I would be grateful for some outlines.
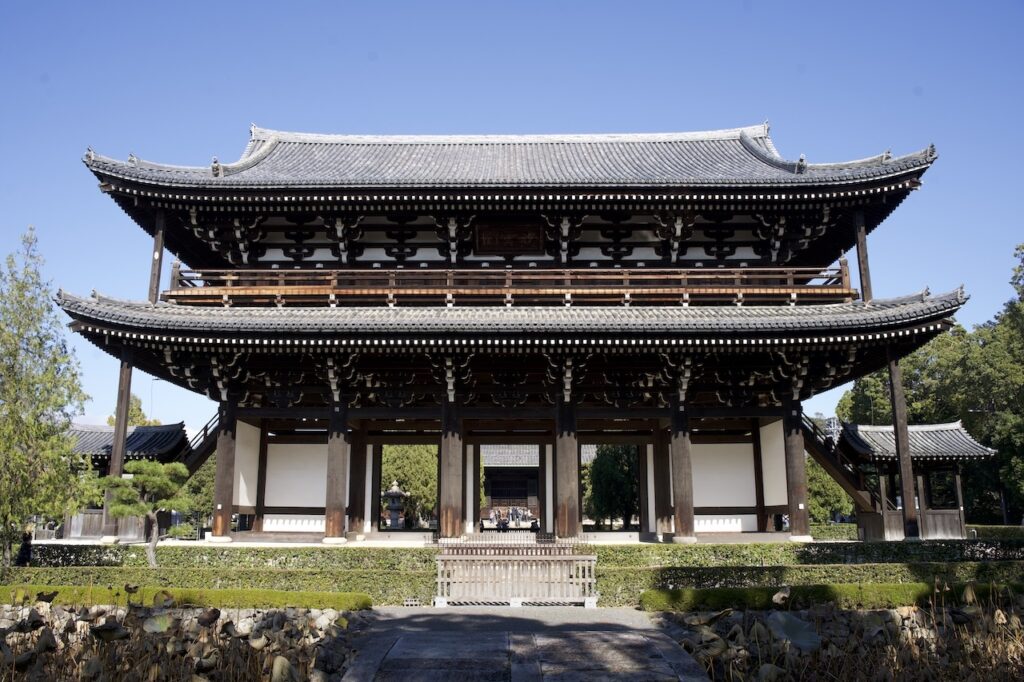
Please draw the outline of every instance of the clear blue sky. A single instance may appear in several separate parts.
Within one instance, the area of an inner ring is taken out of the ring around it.
[[[967,326],[989,320],[1009,297],[1013,246],[1024,239],[1019,213],[1024,5],[1020,2],[783,2],[464,2],[351,2],[4,3],[0,13],[0,83],[4,163],[0,194],[3,210],[0,253],[11,253],[27,224],[36,225],[52,284],[80,294],[95,290],[122,297],[145,299],[150,241],[97,187],[80,160],[88,144],[105,155],[198,165],[237,158],[247,140],[249,123],[285,130],[350,133],[528,133],[681,131],[731,127],[771,121],[774,140],[784,155],[816,162],[861,158],[890,148],[898,155],[936,143],[940,157],[923,184],[868,241],[876,296],[903,295],[926,287],[940,292],[965,284],[972,299],[958,319]],[[212,402],[137,372],[133,387],[148,414],[199,428],[216,409]],[[101,421],[112,412],[116,391],[116,362],[74,337],[88,394],[86,421]],[[806,409],[832,413],[839,390],[813,400]]]

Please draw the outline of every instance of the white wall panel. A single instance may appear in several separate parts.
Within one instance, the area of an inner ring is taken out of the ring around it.
[[[260,428],[237,420],[236,435],[236,447],[233,492],[233,504],[241,506],[255,506],[257,494],[260,434]]]
[[[263,532],[325,532],[325,516],[319,515],[265,514],[264,519]]]
[[[694,507],[732,507],[745,506],[754,507],[756,503],[752,443],[733,443],[727,444],[716,443],[712,444],[692,444],[692,461],[694,500]]]
[[[326,500],[327,444],[270,444],[268,448],[265,502],[267,507],[325,507]]]
[[[764,473],[765,501],[766,506],[788,505],[786,469],[785,464],[784,433],[781,419],[760,428],[761,438],[762,462]]]
[[[695,532],[702,533],[725,532],[756,532],[757,528],[756,519],[756,514],[742,514],[738,515],[695,515]]]

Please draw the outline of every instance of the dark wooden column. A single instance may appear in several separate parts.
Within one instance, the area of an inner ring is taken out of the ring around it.
[[[638,483],[639,515],[638,513],[639,524],[638,531],[642,533],[650,532],[649,503],[651,492],[649,488],[648,455],[648,444],[636,445],[637,461]]]
[[[380,528],[381,498],[382,488],[381,484],[382,472],[382,466],[383,444],[374,444],[373,449],[372,472],[370,494],[371,492],[371,532],[377,532]]]
[[[959,518],[960,538],[966,538],[965,512],[962,489],[961,472],[961,467],[959,463],[954,464],[954,476],[956,500]]]
[[[539,516],[538,520],[539,526],[541,532],[552,532],[547,526],[546,518],[548,506],[547,501],[547,446],[543,444],[537,446],[538,448],[538,506]]]
[[[365,535],[366,480],[367,450],[364,428],[356,428],[351,433],[350,440],[349,493],[347,509],[348,523],[348,534],[350,538],[355,539]]]
[[[166,223],[166,212],[162,209],[158,209],[156,213],[154,228],[154,238],[152,259],[149,286],[149,299],[150,303],[155,303],[159,299],[162,262],[164,247],[164,239]]]
[[[768,520],[765,506],[764,489],[764,480],[762,446],[760,434],[760,422],[756,419],[751,422],[751,430],[755,487],[755,500],[758,532],[767,532],[767,526]]]
[[[916,487],[918,492],[919,510],[919,533],[922,538],[933,537],[937,529],[930,525],[928,498],[928,490],[926,480],[926,476],[920,471],[916,472]]]
[[[220,404],[219,410],[214,499],[213,532],[214,539],[230,540],[231,519],[233,512],[233,500],[237,421],[236,416],[236,401],[230,400]]]
[[[673,543],[696,543],[695,530],[692,467],[692,456],[691,433],[688,414],[678,397],[674,397],[671,402],[669,425],[669,448],[671,464],[674,520],[674,534],[672,539]]]
[[[657,427],[653,432],[654,449],[653,454],[654,482],[655,512],[657,522],[656,531],[665,538],[672,534],[672,527],[673,505],[671,487],[671,472],[669,440],[667,431]]]
[[[555,495],[555,532],[557,537],[566,538],[577,537],[582,531],[580,514],[579,477],[579,446],[577,434],[577,414],[575,402],[560,400],[555,409],[555,445],[554,449]]]
[[[268,459],[268,433],[267,422],[264,418],[259,421],[260,435],[258,458],[257,486],[255,512],[256,517],[253,530],[259,532],[264,531],[264,524],[266,489],[266,475]]]
[[[461,537],[464,531],[464,516],[462,506],[464,483],[463,447],[461,412],[457,404],[445,399],[442,406],[441,431],[441,443],[439,453],[439,504],[440,508],[439,525],[440,536],[448,538]]]
[[[478,444],[473,446],[472,451],[472,477],[473,482],[472,489],[472,502],[471,507],[473,511],[472,522],[475,529],[479,529],[479,523],[481,519],[481,497],[480,493],[481,481],[481,469],[482,465],[481,454],[481,446]]]
[[[795,541],[810,541],[809,520],[805,451],[802,424],[802,406],[799,400],[785,399],[783,403],[784,413],[783,417],[784,445],[787,480],[787,490],[791,539]]]
[[[130,352],[126,350],[122,352],[120,364],[113,440],[107,475],[119,476],[123,474],[130,402],[132,373],[132,358]],[[109,514],[109,507],[111,496],[107,494],[104,505],[102,535],[106,537],[118,536],[118,520]]]
[[[906,403],[899,359],[891,347],[888,350],[888,365],[890,380],[890,391],[895,441],[900,478],[900,489],[902,501],[905,540],[919,539],[920,535],[915,499],[914,478],[909,441]]]
[[[873,297],[866,240],[867,238],[864,212],[862,210],[856,212],[854,216],[855,224],[858,265],[862,299],[866,302],[871,301]]]
[[[352,441],[352,435],[348,423],[347,407],[343,405],[334,405],[331,410],[328,428],[325,510],[325,543],[345,543],[345,525],[346,497],[349,493],[349,475]]]

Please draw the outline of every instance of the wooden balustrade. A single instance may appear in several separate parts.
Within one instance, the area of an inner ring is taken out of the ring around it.
[[[530,603],[573,603],[596,604],[597,593],[595,572],[596,556],[572,555],[502,555],[496,556],[444,555],[437,558],[437,604]]]
[[[186,305],[263,306],[439,306],[638,305],[772,305],[845,302],[858,298],[857,290],[851,288],[847,263],[843,262],[836,268],[547,269],[482,269],[240,270],[176,270],[170,288],[162,294],[162,300]]]

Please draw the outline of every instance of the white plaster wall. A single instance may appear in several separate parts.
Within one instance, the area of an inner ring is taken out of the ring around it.
[[[760,428],[765,506],[775,506],[788,504],[786,469],[785,464],[784,433],[781,419]]]
[[[260,428],[238,421],[236,427],[236,447],[233,490],[233,504],[241,506],[255,506],[257,495],[260,435]]]
[[[268,445],[265,502],[267,507],[325,507],[326,501],[327,443],[321,444],[272,444]],[[267,515],[263,521],[266,529],[266,519],[272,515]],[[324,516],[319,516],[321,523]]]
[[[279,514],[265,514],[264,519],[264,532],[325,532],[325,515],[301,515]]]
[[[695,515],[695,532],[703,533],[718,532],[757,532],[756,514],[741,514],[739,515]]]
[[[754,507],[756,503],[752,444],[746,443],[712,444],[693,444],[692,449],[692,461],[694,500],[694,507],[734,507],[743,506]]]

